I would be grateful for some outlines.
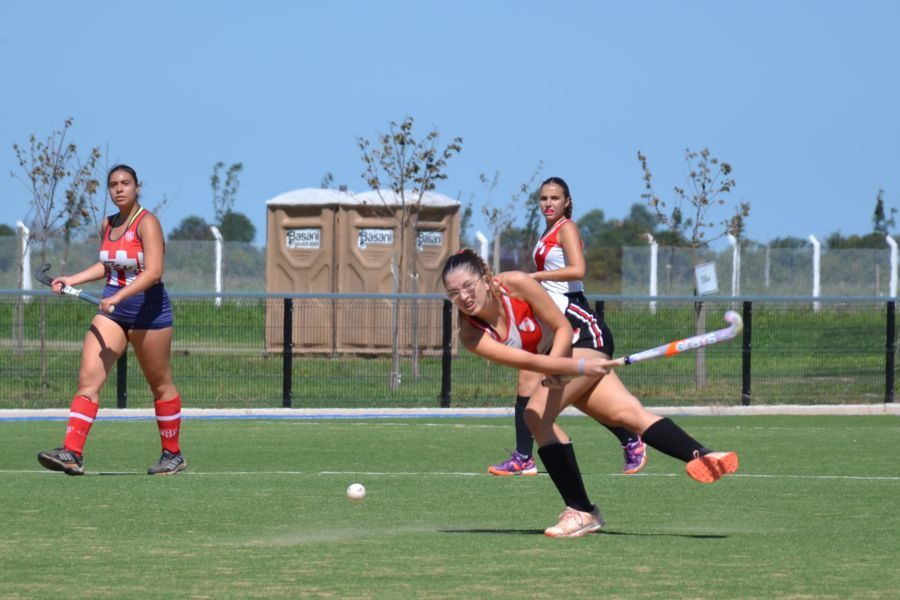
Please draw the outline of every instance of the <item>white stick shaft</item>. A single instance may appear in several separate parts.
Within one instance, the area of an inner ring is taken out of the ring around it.
[[[667,357],[733,339],[743,329],[743,323],[739,314],[733,311],[727,311],[724,317],[727,322],[732,323],[729,327],[711,332],[675,341],[617,359],[615,362],[622,366],[662,357]]]

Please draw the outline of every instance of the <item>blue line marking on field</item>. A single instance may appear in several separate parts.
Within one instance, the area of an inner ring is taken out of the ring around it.
[[[181,419],[186,420],[343,420],[366,419],[445,419],[478,417],[485,418],[495,418],[502,415],[493,414],[473,415],[431,413],[397,414],[362,413],[356,414],[338,414],[316,415],[312,414],[292,415],[270,414],[236,415],[184,415]],[[28,416],[26,417],[0,417],[0,422],[32,421],[37,422],[68,421],[68,416]],[[145,416],[107,416],[97,417],[94,421],[155,421],[156,417],[150,414]]]

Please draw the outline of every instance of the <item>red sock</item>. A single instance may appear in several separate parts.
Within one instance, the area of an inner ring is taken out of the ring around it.
[[[74,397],[70,407],[69,417],[64,444],[64,448],[82,455],[86,439],[99,408],[98,404],[90,401],[87,397],[78,395]]]
[[[155,412],[163,449],[175,454],[180,452],[179,438],[181,419],[181,400],[180,395],[172,399],[163,401],[158,399],[154,403]]]

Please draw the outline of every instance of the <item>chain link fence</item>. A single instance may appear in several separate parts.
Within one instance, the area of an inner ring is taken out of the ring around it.
[[[800,296],[813,294],[814,276],[814,249],[810,246],[801,248],[780,248],[758,247],[740,250],[737,266],[737,295]],[[820,296],[888,296],[891,273],[890,249],[856,249],[822,250],[820,268]],[[715,264],[719,290],[722,295],[732,294],[732,281],[736,272],[733,249],[729,248],[718,252],[703,249],[695,255],[687,248],[659,247],[657,254],[657,294],[661,296],[686,295],[694,294],[694,264],[711,262]],[[622,253],[622,295],[650,294],[652,256],[650,247],[625,247]]]
[[[293,296],[291,354],[284,360],[285,298],[267,294],[230,294],[217,306],[213,294],[172,294],[175,323],[173,364],[175,379],[187,406],[218,408],[263,408],[283,406],[287,380],[293,407],[370,408],[436,407],[446,402],[455,407],[513,406],[516,371],[483,361],[457,346],[455,319],[440,319],[446,306],[440,296],[321,297]],[[896,371],[896,336],[890,326],[893,303],[875,298],[753,299],[746,347],[740,339],[666,360],[649,361],[619,371],[631,391],[649,406],[737,405],[746,400],[755,404],[849,404],[889,402],[886,377]],[[91,304],[40,290],[27,295],[17,291],[0,292],[0,408],[66,408],[76,388],[82,340],[96,309]],[[698,305],[691,298],[663,299],[607,297],[596,300],[615,337],[616,354],[621,356],[696,334]],[[153,402],[133,352],[129,349],[124,370],[114,369],[103,392],[103,406],[116,406],[123,394],[128,407],[151,407]],[[704,300],[704,331],[725,327],[722,316],[727,309],[743,310],[742,299],[710,298]],[[323,350],[318,339],[354,340],[355,349],[337,345]],[[745,360],[750,360],[748,385]],[[396,358],[390,343],[396,338]]]

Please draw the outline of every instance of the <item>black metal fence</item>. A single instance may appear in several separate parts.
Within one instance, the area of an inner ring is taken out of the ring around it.
[[[223,294],[172,294],[176,321],[173,357],[175,379],[187,406],[228,408],[301,407],[356,407],[511,406],[515,393],[515,371],[476,358],[456,345],[456,317],[448,302],[439,296]],[[646,362],[619,370],[628,388],[649,406],[771,404],[846,404],[893,402],[896,361],[895,302],[884,298],[705,297],[700,305],[695,297],[596,296],[591,298],[614,333],[617,355],[628,354],[695,334],[698,327],[706,331],[726,326],[720,317],[731,308],[744,314],[743,338],[670,359]],[[46,408],[67,406],[76,387],[82,338],[96,308],[84,302],[58,297],[41,290],[25,296],[20,291],[0,291],[0,408]],[[133,352],[129,351],[110,375],[102,396],[104,406],[150,407],[152,400]]]

